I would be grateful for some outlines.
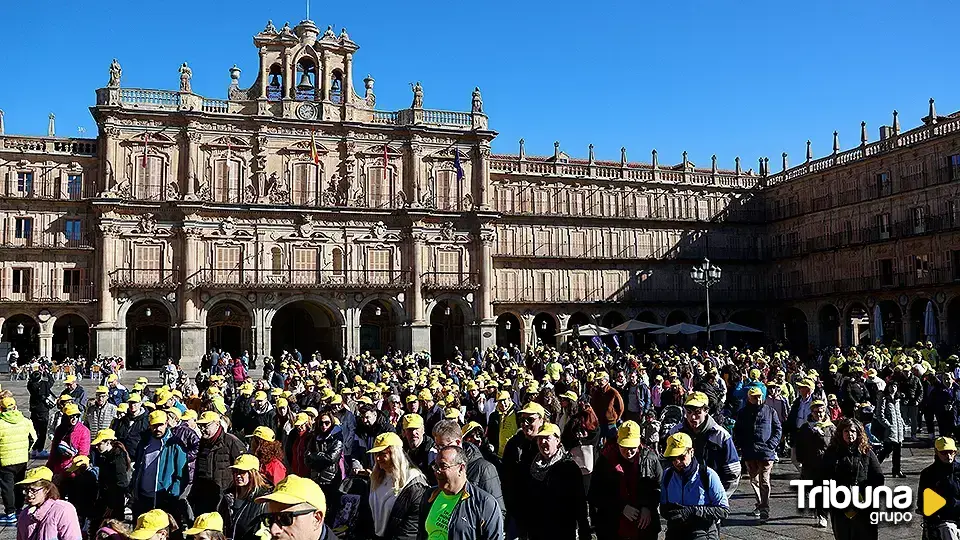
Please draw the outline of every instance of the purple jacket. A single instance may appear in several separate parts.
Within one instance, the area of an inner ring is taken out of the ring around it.
[[[76,509],[70,502],[62,500],[52,500],[48,499],[31,515],[29,507],[23,509],[18,517],[17,528],[17,540],[81,540],[81,532]]]

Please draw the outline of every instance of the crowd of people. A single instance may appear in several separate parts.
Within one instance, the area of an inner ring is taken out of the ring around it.
[[[159,385],[140,377],[127,389],[118,373],[106,373],[90,397],[73,374],[56,395],[52,375],[40,365],[28,373],[29,420],[9,392],[0,392],[0,492],[5,511],[0,524],[16,527],[18,540],[91,538],[147,540],[195,536],[199,538],[333,540],[337,538],[426,540],[453,539],[657,539],[717,539],[742,478],[755,502],[753,516],[758,524],[771,519],[771,472],[778,462],[790,461],[804,479],[847,486],[879,486],[890,476],[904,477],[899,456],[905,440],[934,447],[935,459],[919,476],[919,492],[929,486],[948,501],[944,509],[924,519],[929,538],[952,538],[960,512],[960,478],[954,441],[960,428],[960,368],[954,355],[941,360],[931,345],[840,348],[804,362],[783,348],[611,348],[599,343],[573,343],[559,349],[550,346],[493,348],[438,361],[426,353],[362,355],[335,362],[295,351],[264,361],[259,378],[248,356],[211,351],[195,378],[187,379],[170,362]],[[811,526],[830,527],[838,540],[878,538],[878,526],[863,512],[819,508],[809,516]],[[885,475],[880,464],[891,457],[891,472]],[[27,468],[30,460],[45,460],[42,466]]]

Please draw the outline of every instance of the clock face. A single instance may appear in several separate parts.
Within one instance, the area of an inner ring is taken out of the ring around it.
[[[318,109],[315,104],[306,102],[299,105],[296,113],[299,118],[305,120],[313,120],[317,118]]]

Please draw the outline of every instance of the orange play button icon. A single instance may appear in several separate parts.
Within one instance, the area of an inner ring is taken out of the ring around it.
[[[924,515],[929,517],[930,516],[942,508],[946,505],[946,500],[941,496],[928,487],[923,492],[923,506],[922,510]]]

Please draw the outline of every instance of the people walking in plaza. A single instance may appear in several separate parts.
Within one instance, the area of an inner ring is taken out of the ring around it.
[[[329,510],[328,515],[334,517],[339,508],[340,496],[339,490],[345,471],[342,470],[342,464],[345,457],[345,446],[340,425],[336,425],[336,419],[334,413],[326,412],[318,415],[316,428],[311,437],[306,443],[305,461],[310,470],[310,477],[318,484],[325,494]]]
[[[815,481],[819,478],[824,455],[834,436],[836,427],[828,416],[826,406],[822,400],[816,400],[812,403],[811,412],[807,422],[796,432],[794,439],[795,457],[800,467],[801,479]],[[827,526],[827,511],[823,508],[814,509],[816,516],[816,526],[823,529]]]
[[[498,391],[496,395],[495,407],[488,417],[487,435],[491,444],[495,448],[497,456],[502,459],[507,442],[516,434],[520,427],[519,420],[512,397],[505,391]]]
[[[100,431],[111,427],[117,415],[116,408],[108,399],[108,388],[104,386],[99,386],[96,391],[94,399],[84,412],[84,423],[92,434]]]
[[[753,385],[747,392],[747,403],[738,413],[734,430],[735,441],[741,452],[741,456],[747,465],[749,477],[756,499],[754,516],[763,522],[770,518],[769,504],[771,487],[770,482],[773,465],[777,458],[777,452],[782,434],[781,422],[772,408],[764,406],[763,393],[759,387]]]
[[[283,450],[272,429],[264,426],[258,426],[252,434],[250,442],[250,451],[259,459],[261,466],[261,472],[266,480],[273,486],[277,485],[287,474],[287,468],[284,462]]]
[[[222,498],[233,482],[233,475],[230,467],[246,449],[244,444],[234,435],[228,432],[222,423],[220,414],[212,411],[205,411],[199,418],[197,423],[201,430],[201,438],[189,501],[196,515],[218,510]]]
[[[130,482],[131,508],[134,519],[154,508],[158,508],[184,519],[179,499],[187,487],[189,479],[186,452],[173,436],[169,429],[167,414],[162,411],[153,411],[149,416],[150,432],[141,439],[140,447],[136,448],[133,469],[133,474]]]
[[[453,446],[440,448],[433,466],[438,483],[436,488],[425,492],[420,506],[419,531],[418,540],[446,539],[451,540],[501,540],[504,536],[504,524],[500,509],[492,496],[476,487],[467,480],[466,471],[466,457],[462,448]]]
[[[867,439],[865,430],[859,421],[847,418],[838,423],[832,440],[824,455],[822,466],[817,483],[823,480],[834,480],[838,486],[855,487],[880,486],[884,484],[884,478],[878,461]],[[830,508],[830,519],[835,540],[877,540],[879,532],[877,524],[871,522],[868,511],[860,511]]]
[[[557,425],[545,422],[537,434],[538,453],[522,480],[526,483],[523,491],[530,496],[524,508],[525,518],[528,524],[528,538],[532,540],[591,538],[591,533],[588,518],[586,496],[579,466],[574,461],[561,443],[561,434]]]
[[[670,466],[664,470],[660,494],[660,513],[667,520],[666,540],[702,539],[719,540],[719,524],[729,513],[728,499],[719,475],[712,469],[695,457],[694,442],[687,433],[677,432],[669,436],[663,456],[670,462]]]
[[[47,467],[53,471],[55,481],[59,484],[60,477],[70,465],[74,456],[79,455],[89,456],[91,436],[88,428],[80,422],[82,413],[79,407],[72,402],[64,407],[60,423],[54,431],[50,455],[47,461]]]
[[[49,457],[46,448],[47,437],[50,413],[54,397],[52,392],[53,382],[48,373],[42,373],[38,371],[32,371],[27,386],[30,395],[29,408],[30,418],[37,436],[33,449],[34,456],[44,458]]]
[[[467,477],[470,482],[495,498],[502,511],[505,510],[500,479],[495,465],[484,457],[483,451],[474,443],[464,440],[464,430],[456,420],[446,419],[435,424],[433,433],[435,443],[437,448],[448,446],[458,446],[463,448],[467,461]]]
[[[36,440],[37,435],[31,422],[18,410],[16,400],[12,397],[3,397],[0,401],[0,496],[6,513],[0,515],[0,525],[12,525],[16,523],[17,514],[23,506],[23,493],[16,488],[16,484],[24,479],[30,455],[31,444]]]
[[[609,444],[604,447],[597,461],[590,486],[589,498],[596,511],[594,523],[598,540],[655,540],[661,529],[659,509],[662,472],[659,455],[643,443],[641,426],[634,421],[625,421],[618,430],[617,445]]]
[[[76,540],[81,538],[80,524],[75,507],[69,501],[61,500],[59,490],[53,482],[53,473],[48,467],[38,467],[27,471],[24,479],[16,484],[23,489],[25,506],[17,517],[17,540]]]
[[[623,399],[619,392],[610,385],[609,373],[605,371],[600,371],[594,380],[594,388],[591,394],[590,402],[600,421],[600,433],[602,441],[616,437],[618,423],[625,409]]]
[[[125,497],[129,487],[132,462],[126,449],[116,438],[115,432],[108,428],[98,432],[91,443],[99,472],[96,500],[97,504],[93,520],[95,524],[107,519],[122,519],[124,515]]]
[[[425,422],[419,414],[407,414],[402,417],[400,424],[404,448],[410,459],[420,471],[429,471],[431,462],[436,452],[434,438],[425,433]],[[428,482],[433,483],[432,470],[427,476]]]
[[[111,427],[115,432],[118,440],[131,452],[135,452],[139,447],[144,434],[148,432],[150,428],[149,421],[149,413],[143,409],[140,393],[131,393],[127,402],[128,408],[126,414],[118,416]]]

